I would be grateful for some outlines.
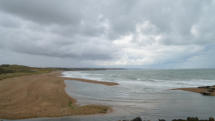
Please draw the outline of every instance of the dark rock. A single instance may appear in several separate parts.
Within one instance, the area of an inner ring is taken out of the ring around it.
[[[210,92],[214,92],[214,89],[211,89],[211,88],[206,91]]]
[[[211,118],[210,116],[209,121],[215,121],[215,120],[212,116]]]
[[[210,96],[212,94],[209,92],[202,92],[201,94],[206,96]]]
[[[200,86],[202,87],[197,87],[200,88],[210,88],[210,86]]]
[[[208,120],[209,119],[199,120],[198,117],[187,117],[187,119],[173,119],[172,121],[215,121],[215,119],[212,117],[208,118],[210,119]],[[118,120],[121,121],[144,121],[139,117],[134,118],[136,119],[130,120]],[[167,121],[164,119],[160,119],[157,121]],[[1,120],[0,119],[0,121],[1,121]]]
[[[211,90],[215,90],[215,87],[210,87]]]
[[[174,119],[171,121],[185,121],[187,120],[181,119]]]
[[[199,121],[198,117],[189,117],[188,116],[187,121]]]
[[[139,117],[134,118],[136,119],[130,120],[133,121],[141,121],[143,120]]]
[[[139,117],[137,117],[131,120],[118,120],[121,121],[141,121],[143,120]]]

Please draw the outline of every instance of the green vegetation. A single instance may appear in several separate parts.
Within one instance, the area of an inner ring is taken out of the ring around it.
[[[73,101],[69,101],[68,106],[72,108],[73,110],[75,107],[72,102]]]
[[[72,102],[70,100],[68,104],[70,106],[72,106]]]
[[[38,68],[25,66],[19,65],[9,65],[3,64],[5,65],[0,65],[0,80],[7,79],[5,78],[10,78],[20,76],[35,74],[47,73],[58,69],[50,68]]]
[[[4,65],[0,65],[0,80],[7,79],[5,78],[10,78],[20,76],[35,74],[47,73],[49,72],[58,70],[59,71],[88,71],[92,70],[90,71],[99,70],[123,70],[120,68],[43,68],[31,67],[20,65],[14,65],[2,64]]]

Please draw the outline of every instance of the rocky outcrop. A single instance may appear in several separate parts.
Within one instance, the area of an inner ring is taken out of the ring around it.
[[[118,120],[121,121],[141,121],[143,120],[139,117],[137,117],[131,120]]]
[[[213,117],[209,117],[211,118],[205,120],[201,120],[197,117],[187,117],[187,119],[174,119],[171,121],[215,121],[215,119]],[[146,121],[144,120],[143,120],[139,117],[137,117],[131,120],[118,120],[121,121]],[[164,119],[158,119],[158,121],[167,121]]]

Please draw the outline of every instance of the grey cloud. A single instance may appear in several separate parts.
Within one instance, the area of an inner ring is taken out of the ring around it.
[[[186,57],[186,61],[182,61],[176,64],[179,65],[175,67],[178,68],[180,68],[178,67],[183,68],[213,68],[215,67],[214,60],[215,62],[215,57],[213,56],[212,56],[215,52],[214,44],[210,44],[212,45],[207,45],[205,49],[202,52],[194,54],[194,55],[187,58]]]
[[[0,2],[0,9],[6,12],[8,12],[17,15],[26,19],[33,20],[31,21],[47,24],[54,24],[52,23],[59,24],[75,24],[79,23],[80,19],[81,19],[79,15],[81,11],[80,10],[82,5],[75,5],[77,4],[73,2],[75,1],[63,2],[62,2],[55,0],[51,0],[41,1],[43,0],[37,1],[22,0],[12,1],[14,2],[2,0]]]
[[[66,0],[35,0],[37,1],[21,0],[12,1],[6,0],[0,0],[0,48],[30,55],[41,56],[47,56],[49,60],[51,57],[56,58],[66,58],[67,61],[71,59],[75,62],[82,60],[86,61],[81,63],[87,63],[96,64],[95,61],[99,63],[110,60],[112,61],[119,60],[125,56],[132,60],[144,58],[149,58],[147,57],[136,57],[135,53],[140,53],[150,46],[156,44],[160,45],[158,47],[164,46],[167,48],[176,47],[180,48],[182,46],[186,48],[192,45],[197,45],[205,48],[207,45],[215,43],[214,31],[215,23],[214,24],[215,18],[213,14],[215,10],[215,4],[214,0],[188,0],[164,0],[160,1],[156,0],[130,0],[126,1],[122,0]],[[124,48],[118,45],[114,44],[114,41],[122,38],[131,34],[133,37],[130,43]],[[177,52],[170,52],[165,54],[169,58],[174,58],[170,61],[174,62],[174,59],[183,60],[183,51],[179,54]],[[150,24],[148,28],[143,28],[138,34],[137,28],[148,21]],[[126,49],[137,49],[130,55],[124,55]],[[192,54],[188,55],[184,52],[185,57],[192,57]],[[174,53],[178,54],[178,57],[169,57],[174,55]],[[166,59],[161,63],[166,63],[170,60]],[[156,55],[158,51],[154,51],[152,55]],[[161,36],[160,40],[155,38]],[[140,39],[139,35],[144,37]],[[152,62],[156,63],[160,60]],[[136,48],[131,47],[135,45]]]

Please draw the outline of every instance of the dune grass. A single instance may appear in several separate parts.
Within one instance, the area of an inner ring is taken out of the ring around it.
[[[47,73],[52,71],[56,71],[58,69],[50,68],[40,68],[30,67],[19,65],[9,65],[3,64],[5,65],[0,65],[0,80],[6,79],[7,78],[11,78],[21,76],[35,74]]]

